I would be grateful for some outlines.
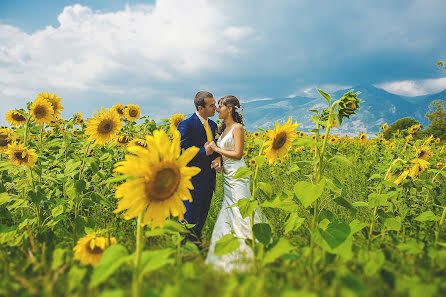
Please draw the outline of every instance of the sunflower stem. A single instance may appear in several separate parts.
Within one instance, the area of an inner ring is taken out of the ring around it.
[[[141,295],[141,289],[140,268],[141,261],[142,247],[142,240],[141,225],[143,214],[143,212],[141,212],[137,220],[137,227],[136,242],[135,261],[135,265],[133,273],[132,294],[133,297],[140,297]]]
[[[29,122],[31,118],[30,116],[27,120],[27,121],[25,125],[24,143],[25,148],[27,145],[28,136],[29,128]]]
[[[85,160],[86,156],[88,153],[91,142],[89,141],[88,140],[87,146],[82,159],[82,163],[79,175],[79,180],[81,180],[83,175],[83,171],[85,166]]]

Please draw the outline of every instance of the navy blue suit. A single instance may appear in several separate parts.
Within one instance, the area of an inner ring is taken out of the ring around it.
[[[200,167],[201,171],[191,179],[194,189],[190,191],[192,196],[193,202],[184,201],[186,211],[184,218],[189,224],[195,224],[193,230],[198,239],[201,239],[201,232],[207,217],[213,193],[215,189],[216,177],[216,171],[210,167],[211,162],[220,155],[214,152],[212,155],[206,156],[204,145],[207,141],[205,129],[195,112],[192,116],[180,122],[177,128],[181,135],[181,148],[186,149],[193,146],[198,147],[199,151],[195,157],[189,162],[188,166]],[[217,124],[213,121],[209,119],[209,124],[214,140],[217,128]]]

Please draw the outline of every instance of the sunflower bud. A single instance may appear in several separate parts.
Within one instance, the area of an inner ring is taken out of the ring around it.
[[[350,118],[350,115],[355,114],[355,112],[359,107],[359,103],[362,102],[357,96],[360,92],[355,93],[354,94],[352,90],[347,93],[343,95],[343,96],[340,100],[338,110],[338,115],[339,123],[342,124],[342,121],[344,117]]]

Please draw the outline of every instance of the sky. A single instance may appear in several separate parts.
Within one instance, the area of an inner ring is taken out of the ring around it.
[[[66,1],[0,0],[0,125],[6,125],[4,114],[11,109],[26,108],[26,102],[32,101],[43,91],[58,94],[64,107],[62,118],[69,118],[78,111],[90,118],[94,111],[110,107],[116,103],[140,105],[142,113],[156,120],[181,112],[188,115],[194,111],[193,98],[197,90],[211,91],[216,99],[230,93],[245,102],[267,98],[306,96],[316,97],[316,88],[331,92],[361,84],[372,84],[395,94],[414,96],[435,93],[446,89],[446,73],[436,67],[437,61],[446,60],[446,0],[396,0],[392,1],[322,0],[313,1],[275,0],[218,1],[196,0],[121,1],[113,0]]]

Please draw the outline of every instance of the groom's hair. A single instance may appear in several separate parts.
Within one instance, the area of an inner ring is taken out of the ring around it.
[[[194,105],[195,103],[196,110],[198,110],[198,107],[201,106],[204,108],[205,106],[205,98],[213,98],[213,94],[209,92],[205,91],[199,91],[195,96],[194,101]]]

